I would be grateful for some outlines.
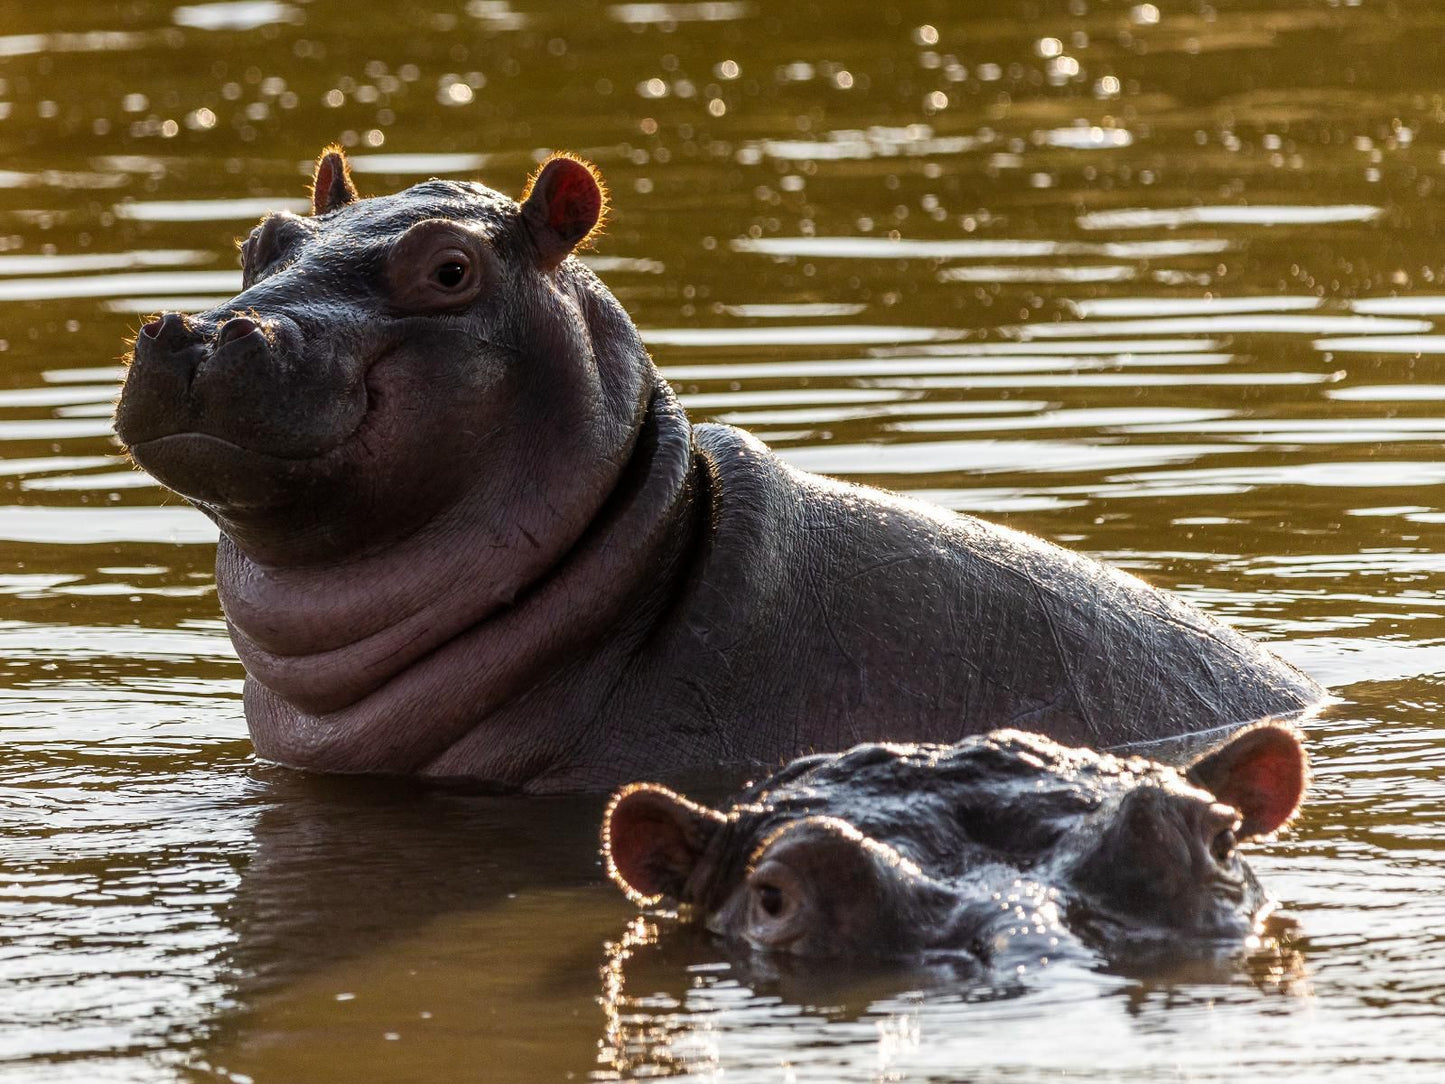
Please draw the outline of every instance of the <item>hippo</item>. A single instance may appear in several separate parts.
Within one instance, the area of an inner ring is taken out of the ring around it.
[[[597,169],[568,154],[547,159],[517,202],[476,182],[431,179],[391,195],[360,198],[342,150],[330,147],[315,166],[311,214],[270,213],[241,244],[242,292],[203,314],[163,313],[139,329],[115,413],[115,433],[133,461],[217,523],[216,589],[245,676],[244,710],[258,757],[311,771],[462,777],[525,793],[607,790],[629,780],[712,765],[764,765],[865,740],[948,741],[1004,726],[1028,727],[1077,744],[1108,745],[1243,723],[1319,703],[1320,686],[1258,644],[1141,580],[1026,534],[906,498],[793,470],[745,431],[690,423],[620,304],[576,255],[599,231],[608,203]]]
[[[680,915],[752,953],[832,960],[938,959],[955,956],[990,964],[1005,948],[1061,956],[1076,948],[1119,952],[1149,944],[1179,949],[1239,945],[1258,931],[1272,904],[1237,853],[1237,844],[1271,834],[1291,820],[1307,787],[1308,765],[1300,740],[1293,728],[1270,720],[1245,729],[1184,767],[1063,746],[1041,735],[1002,729],[949,745],[864,743],[842,753],[801,757],[717,810],[697,804],[661,785],[635,782],[616,793],[605,814],[601,845],[610,876],[644,907],[670,903]]]

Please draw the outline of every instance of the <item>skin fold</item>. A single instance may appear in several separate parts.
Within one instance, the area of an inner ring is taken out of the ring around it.
[[[592,237],[607,208],[593,167],[565,155],[545,163],[519,203],[477,183],[431,180],[390,196],[360,198],[337,149],[319,160],[311,215],[268,215],[243,243],[243,293],[206,314],[164,314],[141,329],[115,417],[116,430],[133,460],[218,523],[217,590],[246,675],[245,710],[258,756],[308,770],[467,776],[533,792],[608,788],[631,779],[721,764],[765,764],[870,739],[948,741],[1001,726],[1027,727],[1070,742],[1104,746],[1237,724],[1319,703],[1321,688],[1259,645],[1144,582],[1036,538],[902,497],[795,471],[740,429],[690,424],[618,302],[572,252]]]

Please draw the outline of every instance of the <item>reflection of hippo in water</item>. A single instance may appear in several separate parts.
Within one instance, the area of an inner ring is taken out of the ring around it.
[[[565,157],[546,163],[520,204],[477,184],[431,180],[389,197],[358,199],[339,151],[324,154],[317,169],[313,216],[269,215],[243,245],[244,292],[207,314],[159,317],[142,328],[116,414],[116,430],[136,461],[218,523],[217,589],[246,671],[246,715],[260,756],[313,770],[473,776],[534,791],[593,788],[703,764],[765,762],[866,739],[949,740],[1003,725],[1025,726],[1069,741],[1104,745],[1238,723],[1317,702],[1318,686],[1250,640],[1136,579],[1028,536],[916,502],[790,470],[745,432],[718,425],[691,427],[618,302],[570,252],[596,229],[604,199],[591,168]]]
[[[844,753],[800,758],[718,812],[648,783],[621,790],[609,808],[602,835],[610,873],[635,899],[673,899],[719,934],[758,950],[816,957],[899,957],[939,951],[988,956],[1011,941],[1038,935],[1045,945],[1076,929],[1107,947],[1147,939],[1180,945],[1194,939],[1239,941],[1258,927],[1267,899],[1235,851],[1236,843],[1273,832],[1294,814],[1307,781],[1305,755],[1294,731],[1270,722],[1246,730],[1183,769],[1061,746],[1036,735],[1004,730],[947,746],[861,745]]]

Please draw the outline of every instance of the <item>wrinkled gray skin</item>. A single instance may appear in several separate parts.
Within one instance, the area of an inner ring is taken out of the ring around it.
[[[993,962],[996,953],[1029,942],[1049,957],[1059,957],[1073,940],[1107,949],[1162,942],[1177,950],[1224,942],[1236,948],[1257,929],[1270,904],[1257,881],[1235,852],[1236,844],[1275,831],[1293,815],[1306,787],[1307,761],[1295,732],[1268,722],[1246,730],[1181,771],[1154,761],[1065,748],[1039,735],[1007,730],[969,738],[951,746],[864,744],[843,753],[801,758],[719,810],[702,807],[656,784],[634,784],[615,795],[603,827],[603,847],[611,876],[638,902],[668,901],[715,933],[755,951],[813,958],[908,958],[948,952]]]
[[[218,523],[217,589],[246,676],[245,711],[259,756],[318,771],[470,776],[534,792],[589,789],[710,763],[777,763],[804,750],[841,748],[863,739],[948,740],[1002,725],[1025,726],[1071,742],[1106,745],[1232,724],[1317,703],[1321,689],[1255,643],[1141,581],[1021,533],[882,492],[791,470],[742,430],[690,424],[615,298],[570,251],[594,225],[602,206],[591,172],[564,159],[545,168],[523,206],[479,184],[432,180],[387,197],[357,198],[337,152],[319,164],[314,215],[271,214],[244,243],[244,292],[211,312],[154,319],[141,330],[116,414],[116,431],[135,461]]]

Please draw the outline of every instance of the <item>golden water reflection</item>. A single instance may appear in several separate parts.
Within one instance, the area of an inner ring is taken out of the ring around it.
[[[415,0],[401,8],[330,1],[55,3],[7,9],[0,47],[0,1074],[33,1081],[467,1079],[983,1080],[1279,1077],[1433,1081],[1445,1068],[1435,1031],[1445,996],[1444,809],[1445,471],[1441,468],[1445,141],[1439,5],[1249,2],[1200,5],[994,0],[962,4],[604,3],[584,10],[532,0]],[[633,912],[595,863],[596,801],[536,803],[387,782],[304,778],[253,763],[239,705],[240,673],[214,598],[212,526],[117,457],[107,423],[127,338],[155,310],[211,308],[237,287],[234,240],[267,210],[305,210],[309,163],[334,138],[348,146],[363,191],[383,192],[431,175],[479,179],[514,195],[545,150],[566,146],[598,161],[613,191],[614,221],[588,262],[626,304],[693,418],[746,426],[791,461],[1001,520],[1114,561],[1249,629],[1329,683],[1340,701],[1308,726],[1317,779],[1299,826],[1252,859],[1299,933],[1224,970],[1144,974],[1059,968],[1043,975],[791,973]]]

